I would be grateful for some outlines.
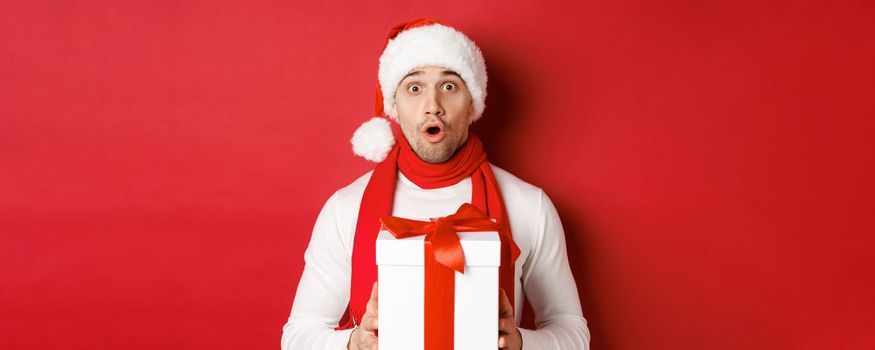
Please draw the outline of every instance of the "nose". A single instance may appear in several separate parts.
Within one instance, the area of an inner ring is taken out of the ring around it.
[[[445,112],[442,107],[439,94],[433,89],[432,89],[429,94],[428,98],[426,100],[425,112],[427,117],[430,116],[442,116]]]

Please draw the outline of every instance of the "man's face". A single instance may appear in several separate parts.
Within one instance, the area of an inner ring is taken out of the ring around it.
[[[434,66],[425,66],[413,70],[402,80],[395,92],[395,103],[390,114],[399,120],[404,135],[411,147],[422,160],[431,163],[442,163],[449,159],[468,138],[469,119],[474,110],[471,95],[463,80],[453,71]]]

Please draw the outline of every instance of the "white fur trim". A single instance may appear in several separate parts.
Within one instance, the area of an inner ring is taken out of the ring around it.
[[[352,143],[354,153],[368,160],[379,163],[385,159],[395,143],[395,139],[391,128],[390,121],[381,117],[373,117],[368,121],[360,125],[354,133],[350,141]]]
[[[440,24],[433,24],[403,31],[388,43],[380,58],[380,63],[378,75],[381,87],[384,111],[388,114],[394,103],[394,94],[403,77],[415,68],[430,65],[440,66],[457,72],[464,81],[472,97],[474,109],[474,113],[469,121],[470,124],[480,118],[485,108],[486,88],[488,79],[484,59],[480,50],[473,41],[464,34],[450,27]]]

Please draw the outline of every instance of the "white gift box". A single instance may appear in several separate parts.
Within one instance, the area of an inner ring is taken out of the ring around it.
[[[419,350],[424,348],[424,236],[396,239],[388,230],[382,230],[378,235],[376,249],[376,260],[378,267],[378,338],[380,350]],[[500,240],[497,231],[484,232],[458,232],[465,258],[465,274],[455,272],[454,331],[454,350],[477,350],[497,348],[498,332],[498,293],[500,257]]]

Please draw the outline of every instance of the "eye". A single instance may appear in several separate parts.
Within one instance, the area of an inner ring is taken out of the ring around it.
[[[456,85],[454,83],[450,82],[449,82],[445,84],[444,87],[445,90],[452,91],[456,89]]]
[[[408,91],[413,92],[411,93],[416,93],[420,91],[421,89],[420,85],[412,84],[408,87]]]

